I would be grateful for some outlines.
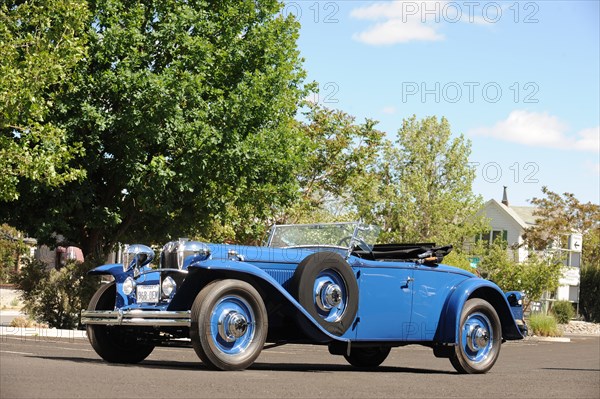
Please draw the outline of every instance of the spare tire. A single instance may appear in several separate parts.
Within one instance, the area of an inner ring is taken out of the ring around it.
[[[309,314],[326,330],[335,336],[341,336],[346,332],[353,322],[356,316],[358,308],[358,296],[359,292],[356,278],[352,269],[342,256],[335,252],[325,251],[309,255],[298,265],[292,278],[290,288],[292,294]]]

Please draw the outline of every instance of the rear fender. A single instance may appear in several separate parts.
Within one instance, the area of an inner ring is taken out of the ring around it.
[[[434,340],[438,343],[451,344],[457,344],[457,340],[459,336],[460,320],[461,313],[466,301],[472,298],[479,298],[485,300],[493,306],[499,316],[502,328],[502,335],[504,340],[517,340],[523,338],[516,323],[504,293],[493,283],[489,281],[477,278],[472,278],[464,281],[456,287],[448,298],[444,306],[439,326]]]
[[[281,286],[276,280],[263,270],[249,263],[231,260],[227,261],[221,260],[207,260],[188,265],[189,274],[173,299],[168,310],[189,309],[195,297],[202,287],[210,281],[217,279],[232,278],[243,280],[248,282],[255,286],[262,295],[275,296],[279,302],[285,301],[295,312],[297,317],[302,317],[310,322],[310,326],[314,327],[310,337],[313,341],[325,343],[332,341],[348,342],[348,339],[333,335],[326,330],[298,303],[294,297]]]

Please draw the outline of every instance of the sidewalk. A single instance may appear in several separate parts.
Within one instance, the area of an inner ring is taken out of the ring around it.
[[[50,328],[31,327],[31,328],[0,326],[0,337],[19,337],[23,339],[34,339],[38,340],[55,339],[87,339],[87,335],[85,330],[69,330]]]

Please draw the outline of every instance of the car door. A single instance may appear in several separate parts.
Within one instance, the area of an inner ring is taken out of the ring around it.
[[[408,263],[396,263],[387,265],[382,262],[365,262],[359,270],[358,282],[360,292],[359,296],[358,317],[356,325],[356,340],[370,341],[385,340],[389,341],[404,340],[412,334],[411,319],[411,314],[413,290],[412,282],[414,270],[414,264]]]
[[[442,310],[446,300],[451,291],[462,281],[469,277],[446,266],[440,265],[428,265],[420,264],[415,266],[412,284],[413,284],[413,294],[411,328],[411,332],[407,338],[416,341],[429,341],[433,340],[436,333]]]

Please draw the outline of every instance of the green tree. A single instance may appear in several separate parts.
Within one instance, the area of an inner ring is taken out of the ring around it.
[[[26,254],[27,247],[23,241],[23,234],[14,228],[6,224],[0,224],[0,283],[8,283],[11,277],[18,269],[21,259]]]
[[[0,5],[0,171],[0,201],[13,201],[19,198],[19,181],[30,180],[39,184],[55,187],[85,176],[81,168],[71,166],[67,163],[82,150],[80,145],[74,141],[68,144],[65,130],[55,123],[48,121],[50,115],[57,110],[56,97],[73,89],[68,80],[76,64],[85,57],[85,22],[88,18],[87,2],[78,0],[38,0],[34,1],[3,1]]]
[[[45,242],[55,243],[54,233],[62,233],[66,242],[78,245],[88,254],[105,251],[117,241],[160,242],[179,235],[188,234],[210,238],[218,234],[241,242],[257,235],[254,227],[295,198],[299,189],[294,166],[299,162],[301,141],[294,133],[294,117],[299,103],[306,93],[303,84],[304,74],[296,44],[299,26],[292,16],[285,18],[279,12],[282,5],[274,0],[257,2],[250,0],[215,2],[174,0],[138,1],[99,0],[88,2],[90,15],[85,19],[87,54],[77,65],[69,79],[72,89],[54,97],[56,111],[47,120],[67,132],[67,145],[81,143],[85,153],[78,153],[68,164],[85,170],[86,178],[52,189],[28,181],[20,187],[22,199],[12,204],[1,204],[1,217]]]
[[[298,122],[298,135],[305,144],[300,148],[302,155],[296,167],[300,191],[297,201],[280,215],[278,222],[296,223],[300,222],[329,221],[344,219],[356,219],[356,213],[349,199],[357,180],[360,180],[375,161],[384,141],[384,133],[375,129],[376,121],[367,119],[362,123],[356,123],[354,117],[342,111],[324,108],[314,103],[307,103],[304,114],[305,122]]]
[[[395,146],[385,145],[378,160],[368,171],[364,178],[355,185],[355,204],[360,215],[366,220],[375,222],[383,228],[382,241],[414,242],[437,241],[441,243],[450,243],[460,247],[485,228],[485,219],[477,214],[482,205],[482,199],[472,193],[472,184],[475,177],[475,169],[469,165],[470,143],[462,135],[452,138],[450,126],[445,118],[430,117],[420,120],[413,116],[403,122]]]
[[[555,246],[559,248],[567,248],[567,238],[574,233],[581,233],[583,238],[582,246],[580,278],[580,310],[587,320],[598,320],[600,311],[600,291],[597,287],[600,265],[600,205],[591,203],[581,203],[572,193],[565,193],[561,195],[550,190],[544,186],[542,190],[544,197],[531,199],[531,203],[537,207],[534,213],[538,218],[536,225],[527,230],[524,237],[527,245],[532,248],[543,249]]]
[[[497,239],[486,249],[480,250],[481,256],[481,262],[479,269],[484,277],[494,282],[504,291],[520,291],[525,292],[527,296],[524,308],[527,309],[531,301],[539,301],[545,292],[557,290],[559,279],[562,274],[562,262],[552,256],[542,258],[535,253],[531,253],[525,261],[520,263],[515,260],[514,250],[509,248],[505,241]]]
[[[600,267],[597,265],[593,266],[589,265],[581,268],[580,293],[580,311],[587,321],[600,322]]]
[[[594,263],[594,258],[598,259],[600,252],[598,245],[600,229],[600,205],[590,203],[581,203],[572,193],[565,193],[561,195],[550,190],[545,186],[541,189],[545,197],[532,199],[531,202],[536,208],[534,215],[538,217],[536,224],[527,230],[524,237],[528,246],[537,249],[545,249],[556,243],[561,248],[565,248],[567,243],[562,241],[569,235],[576,232],[583,234],[583,256],[586,261]]]

